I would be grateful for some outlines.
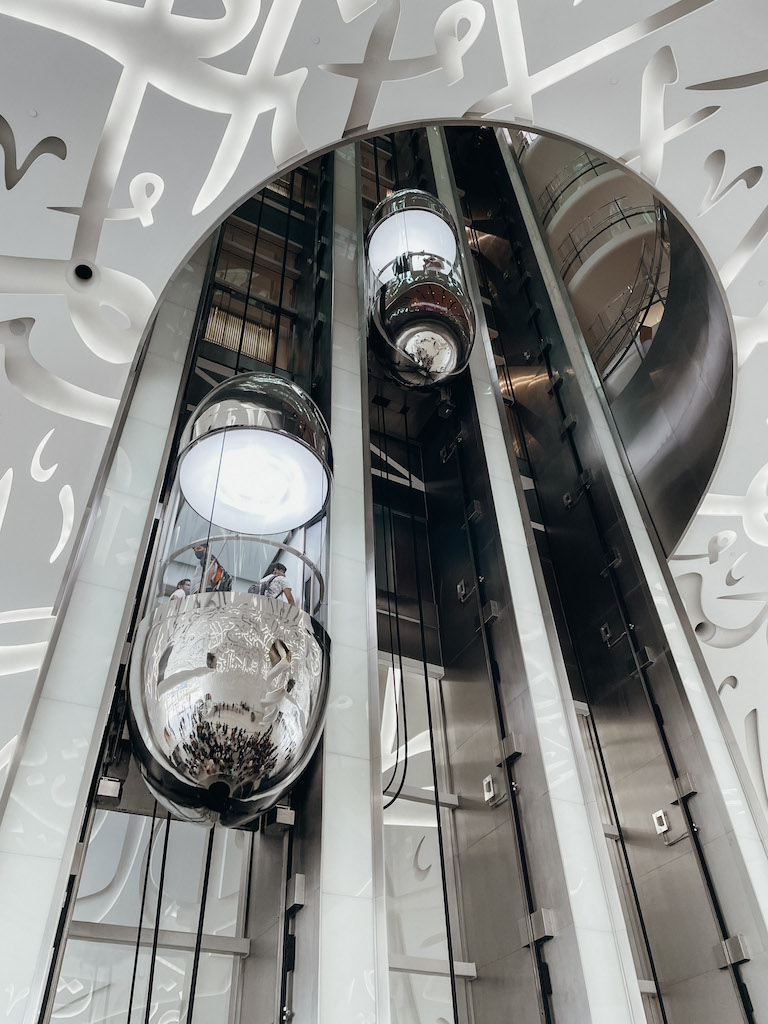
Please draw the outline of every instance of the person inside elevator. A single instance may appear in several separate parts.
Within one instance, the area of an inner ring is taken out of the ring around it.
[[[187,596],[190,592],[191,582],[191,578],[185,578],[177,582],[176,589],[170,594],[170,599],[179,599]]]
[[[295,600],[285,578],[286,566],[278,562],[274,562],[269,567],[266,573],[258,583],[249,587],[249,593],[259,594],[277,599],[283,594],[290,606],[295,606]]]
[[[199,563],[193,575],[189,589],[190,594],[202,592],[217,592],[230,591],[232,587],[232,578],[215,556],[209,554],[208,545],[204,543],[193,544],[193,552]],[[205,575],[205,581],[203,584],[203,575]]]

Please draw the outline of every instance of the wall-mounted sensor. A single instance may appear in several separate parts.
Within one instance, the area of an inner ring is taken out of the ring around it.
[[[670,826],[664,810],[660,809],[652,814],[652,819],[656,830],[656,834],[660,835],[669,831]]]

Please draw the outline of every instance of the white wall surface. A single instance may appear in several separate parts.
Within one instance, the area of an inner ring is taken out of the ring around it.
[[[117,0],[4,0],[0,41],[0,134],[5,158],[0,265],[0,565],[0,677],[13,721],[0,756],[15,777],[25,744],[12,744],[29,707],[62,585],[130,364],[152,312],[173,271],[229,210],[277,172],[352,132],[446,119],[512,123],[558,133],[618,159],[643,176],[698,237],[725,287],[734,318],[738,364],[734,416],[710,491],[672,561],[706,658],[757,789],[766,796],[768,689],[764,686],[768,619],[768,440],[763,383],[768,369],[768,180],[763,170],[768,91],[761,83],[768,50],[768,14],[763,0],[620,0],[592,0],[574,5],[555,0],[266,0],[245,4],[232,0],[146,0],[143,5]],[[96,268],[89,283],[78,281],[72,270],[83,262]]]

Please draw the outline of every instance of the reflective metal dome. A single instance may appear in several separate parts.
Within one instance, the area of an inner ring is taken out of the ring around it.
[[[328,468],[332,470],[331,446],[328,428],[322,415],[315,404],[304,391],[292,382],[271,373],[247,373],[232,377],[211,390],[194,410],[182,435],[179,450],[182,455],[189,446],[205,436],[220,430],[241,428],[262,429],[289,435],[307,445]]]
[[[419,190],[409,189],[394,193],[381,202],[373,212],[366,236],[370,341],[379,360],[399,383],[409,388],[437,386],[464,369],[468,361],[474,338],[474,311],[468,294],[461,264],[458,237],[450,212],[433,196]]]
[[[276,803],[303,771],[320,738],[326,702],[329,640],[321,626],[305,612],[270,597],[240,593],[203,593],[172,601],[156,608],[148,625],[142,623],[130,668],[131,739],[145,778],[160,803],[191,820],[221,820],[222,824],[242,824]]]

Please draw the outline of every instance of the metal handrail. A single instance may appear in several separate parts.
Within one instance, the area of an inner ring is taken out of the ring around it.
[[[203,537],[192,541],[173,551],[159,563],[158,579],[163,580],[168,567],[184,553],[191,550],[194,546],[202,544],[208,545],[216,542],[243,541],[253,543],[258,543],[276,548],[280,553],[285,552],[297,558],[309,569],[311,574],[317,581],[319,596],[313,606],[312,615],[316,613],[321,606],[325,595],[325,584],[323,576],[316,564],[302,552],[284,542],[276,541],[272,538],[258,535],[231,533],[227,533]]]
[[[513,143],[515,155],[518,160],[522,157],[522,155],[531,144],[527,135],[522,131],[517,131],[517,143]]]
[[[630,230],[633,226],[630,221],[639,217],[645,218],[648,223],[653,223],[656,217],[655,206],[647,206],[633,207],[623,206],[621,200],[626,197],[619,197],[602,206],[580,222],[568,235],[558,248],[556,256],[561,261],[560,270],[566,284],[576,262],[583,264],[585,260],[584,254],[600,235],[615,228]],[[591,255],[594,250],[590,250],[587,255]]]
[[[596,178],[612,168],[605,159],[597,158],[583,150],[579,155],[559,168],[538,196],[537,205],[542,218],[542,222],[545,226],[549,220],[565,201],[568,189],[578,181],[592,172]]]
[[[666,303],[666,291],[661,284],[662,274],[668,270],[668,254],[666,244],[667,226],[665,210],[656,203],[657,228],[649,262],[646,257],[648,248],[644,244],[634,283],[604,307],[585,332],[585,337],[592,342],[590,348],[597,369],[603,379],[607,379],[621,363],[636,340],[651,310],[659,302]],[[605,310],[610,308],[622,297],[624,301],[619,312],[605,330],[601,339],[596,343],[595,325],[604,317]],[[642,349],[638,348],[640,359],[645,358]],[[632,301],[639,288],[639,297]]]
[[[594,354],[599,355],[607,343],[615,334],[635,313],[628,314],[628,309],[639,284],[646,285],[652,273],[652,267],[646,265],[646,246],[644,242],[635,278],[632,284],[627,286],[603,307],[586,330],[585,335],[593,339],[597,339],[599,328],[603,329]],[[612,312],[606,318],[606,311],[613,309],[620,300],[621,304],[618,313]],[[639,303],[635,303],[630,307],[634,312],[642,302],[642,298]],[[643,287],[643,295],[646,295],[647,287]]]

